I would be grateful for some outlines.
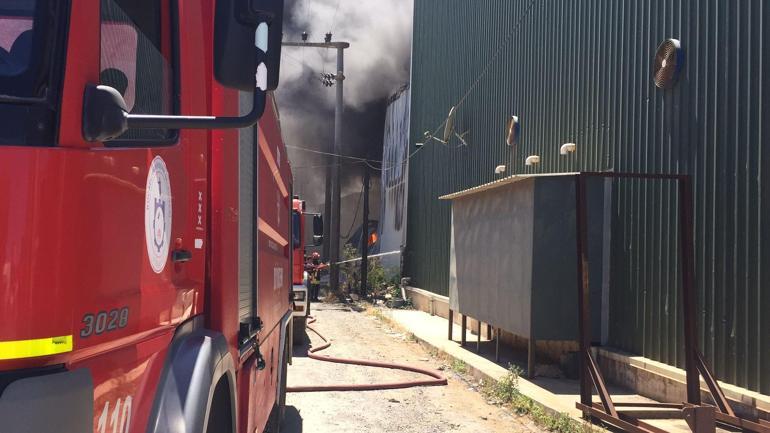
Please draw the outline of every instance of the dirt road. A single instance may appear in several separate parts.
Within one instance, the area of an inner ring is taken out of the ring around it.
[[[287,398],[286,420],[281,433],[406,432],[422,433],[445,432],[507,432],[536,432],[540,431],[529,419],[512,415],[502,409],[489,405],[462,378],[445,369],[449,382],[448,386],[381,391],[304,393],[290,393]],[[342,304],[313,304],[312,311],[318,322],[312,325],[332,341],[332,347],[321,353],[335,356],[361,358],[412,364],[425,368],[439,369],[442,365],[417,344],[408,340],[406,336],[394,331],[371,315],[354,311]],[[295,348],[293,365],[288,370],[288,386],[312,384],[365,383],[404,380],[422,377],[412,373],[382,369],[326,363],[306,358],[307,346]],[[320,345],[320,340],[310,332],[313,344]]]

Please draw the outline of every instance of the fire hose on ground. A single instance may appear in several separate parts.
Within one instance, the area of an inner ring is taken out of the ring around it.
[[[365,384],[312,385],[287,387],[287,392],[313,392],[336,391],[358,391],[400,389],[414,387],[447,385],[447,380],[441,373],[409,365],[368,360],[341,358],[316,354],[330,346],[331,344],[319,331],[307,325],[307,328],[323,340],[323,344],[317,347],[312,347],[308,352],[308,357],[318,361],[380,368],[393,369],[417,373],[431,377],[431,379]],[[316,318],[308,317],[308,325],[314,323]]]

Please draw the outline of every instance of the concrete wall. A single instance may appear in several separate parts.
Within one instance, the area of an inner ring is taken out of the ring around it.
[[[686,374],[684,370],[674,367],[640,356],[635,356],[612,349],[599,348],[594,352],[605,379],[610,383],[626,387],[641,395],[658,401],[671,402],[682,402],[687,400],[686,391]],[[729,384],[720,381],[720,386],[736,412],[750,418],[757,417],[770,421],[770,396],[765,395]],[[703,401],[714,403],[705,383],[701,379],[701,396]]]
[[[662,402],[679,402],[686,401],[685,371],[641,356],[635,356],[612,349],[602,348],[595,348],[594,353],[604,377],[609,383],[625,387],[640,395]],[[750,417],[758,417],[770,421],[770,396],[765,395],[729,384],[720,381],[721,387],[737,413]],[[448,318],[449,307],[448,297],[435,294],[418,288],[407,287],[407,295],[416,309],[444,318]],[[538,363],[558,363],[562,356],[578,350],[578,344],[574,341],[537,341]],[[502,330],[501,335],[501,342],[518,350],[527,351],[527,339]],[[702,401],[713,401],[704,382],[701,381]],[[478,322],[470,316],[467,320],[467,329],[474,332]],[[460,314],[455,314],[453,318],[457,325],[461,324]],[[482,336],[485,332],[484,323],[482,325]]]

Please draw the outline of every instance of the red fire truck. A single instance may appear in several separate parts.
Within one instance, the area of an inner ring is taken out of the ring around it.
[[[10,433],[86,432],[107,433],[226,433],[263,431],[281,416],[291,320],[290,291],[292,180],[271,91],[277,86],[283,0],[0,0],[0,393],[0,431]]]

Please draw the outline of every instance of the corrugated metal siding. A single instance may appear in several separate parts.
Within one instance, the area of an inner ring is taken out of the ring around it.
[[[411,124],[412,152],[425,131],[441,130],[448,111],[477,82],[458,110],[456,130],[468,131],[466,148],[455,139],[447,146],[431,141],[410,160],[409,204],[405,274],[413,278],[413,284],[436,293],[447,294],[450,207],[436,197],[493,180],[495,165],[508,164],[507,174],[596,170],[691,173],[695,179],[695,223],[700,331],[704,351],[720,379],[770,394],[770,254],[764,226],[770,223],[770,185],[761,175],[770,171],[770,152],[762,152],[762,143],[769,139],[770,101],[770,3],[760,0],[628,0],[624,1],[596,0],[415,0],[414,19]],[[613,203],[613,250],[610,325],[610,340],[614,346],[677,366],[683,363],[677,258],[677,194],[672,184],[626,181],[615,184]],[[656,89],[651,81],[651,62],[658,43],[669,37],[680,39],[685,49],[685,67],[679,84],[669,92]],[[510,114],[521,116],[521,144],[512,150],[504,142],[504,125]],[[572,156],[559,156],[559,145],[576,141],[579,150]],[[542,156],[539,167],[524,167],[524,157],[533,154]]]

